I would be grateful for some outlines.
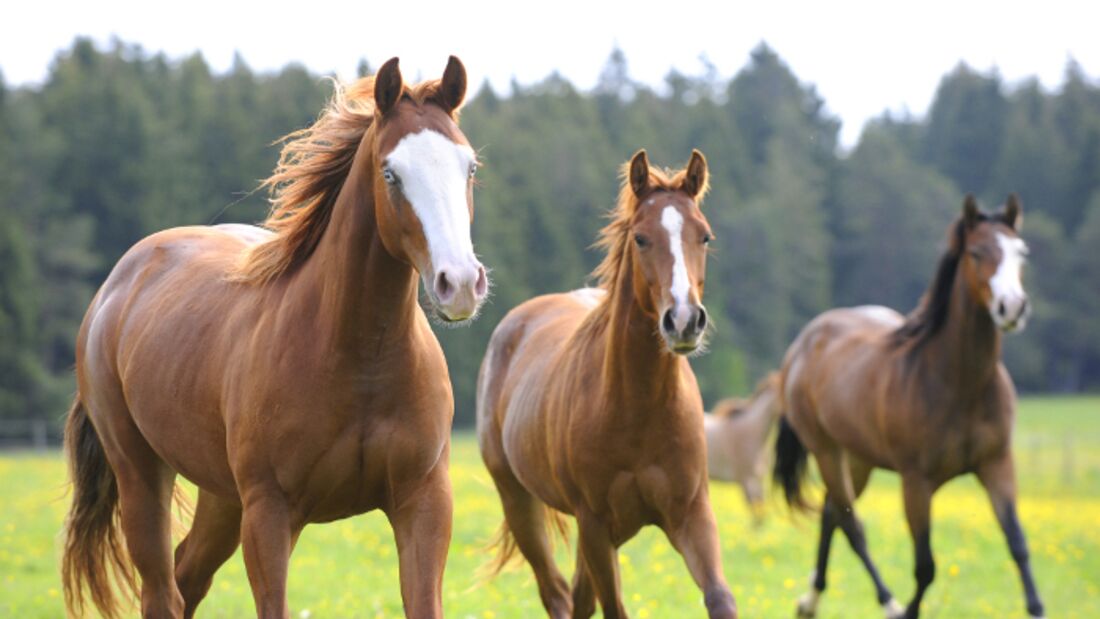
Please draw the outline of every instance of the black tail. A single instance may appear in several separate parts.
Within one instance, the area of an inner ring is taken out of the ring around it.
[[[780,417],[779,430],[776,442],[776,455],[774,464],[773,475],[774,480],[777,485],[782,485],[787,503],[792,507],[803,512],[810,509],[802,493],[802,483],[806,475],[807,469],[808,452],[785,417]]]

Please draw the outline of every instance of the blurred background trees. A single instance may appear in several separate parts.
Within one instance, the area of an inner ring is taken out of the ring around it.
[[[466,329],[438,329],[451,365],[459,425],[472,424],[475,377],[489,334],[505,311],[535,294],[579,288],[601,256],[590,247],[617,192],[619,166],[643,146],[658,165],[681,166],[694,146],[706,153],[711,166],[712,191],[703,207],[716,232],[706,300],[717,327],[710,354],[693,361],[708,403],[731,392],[743,392],[779,361],[789,341],[812,315],[835,305],[881,303],[906,312],[916,304],[945,245],[945,231],[968,191],[992,208],[1015,190],[1025,204],[1024,234],[1033,248],[1026,278],[1037,309],[1030,329],[1006,340],[1006,361],[1022,391],[1074,391],[1100,388],[1100,88],[1071,60],[1059,91],[1045,92],[1034,80],[1009,87],[997,75],[959,66],[943,78],[927,118],[883,116],[868,125],[850,154],[838,151],[839,122],[812,86],[800,82],[775,52],[762,43],[734,78],[722,79],[704,57],[699,75],[670,72],[660,91],[630,79],[629,58],[613,51],[593,92],[581,92],[559,74],[500,94],[486,85],[473,90],[462,115],[463,128],[485,161],[476,195],[475,244],[494,280],[493,297],[481,319]],[[152,231],[176,225],[260,221],[266,210],[265,196],[252,191],[275,165],[278,136],[311,123],[332,91],[329,82],[294,64],[275,74],[254,74],[240,57],[226,74],[214,75],[200,54],[172,60],[117,41],[104,49],[82,38],[57,57],[44,85],[0,89],[0,418],[61,418],[74,387],[71,373],[75,333],[92,294],[115,262],[131,244]]]

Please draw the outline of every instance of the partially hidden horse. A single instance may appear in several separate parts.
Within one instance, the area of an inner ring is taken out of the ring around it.
[[[737,483],[741,486],[755,524],[761,524],[764,516],[764,488],[771,459],[768,439],[781,413],[778,372],[772,372],[758,382],[753,394],[748,398],[727,398],[719,401],[704,419],[709,477],[713,480]]]
[[[792,505],[805,506],[800,487],[808,452],[814,456],[826,488],[816,565],[809,592],[799,600],[799,615],[812,617],[826,583],[826,569],[832,535],[839,525],[872,578],[878,598],[888,617],[917,618],[922,598],[936,573],[931,547],[930,503],[934,492],[949,479],[968,473],[976,474],[988,494],[1023,583],[1027,610],[1033,618],[1045,614],[1030,568],[1028,549],[1016,511],[1016,482],[1011,444],[1017,398],[1012,381],[1001,360],[1001,332],[1022,330],[1031,311],[1020,277],[1028,248],[1019,235],[1021,207],[1015,195],[1010,195],[1003,209],[992,216],[981,211],[972,195],[965,199],[961,216],[949,227],[949,244],[930,286],[917,308],[906,317],[885,307],[867,306],[827,311],[809,323],[788,348],[781,372],[784,412],[777,443],[775,473]],[[907,522],[914,542],[916,591],[906,608],[902,608],[882,581],[869,554],[862,527],[852,507],[876,467],[900,473]]]
[[[421,278],[439,320],[470,321],[488,291],[485,270],[474,255],[470,234],[475,153],[455,123],[467,86],[464,66],[452,56],[441,79],[406,87],[394,57],[373,76],[338,90],[313,126],[287,136],[279,165],[265,184],[273,189],[273,208],[264,228],[239,225],[173,228],[144,238],[121,258],[91,303],[79,332],[76,356],[78,393],[67,420],[65,438],[74,486],[62,566],[68,612],[82,615],[87,596],[103,616],[116,616],[122,607],[111,581],[135,594],[138,576],[143,617],[190,617],[209,588],[215,571],[241,544],[258,616],[285,619],[288,560],[303,527],[381,508],[392,524],[398,550],[402,598],[408,616],[440,617],[442,579],[452,524],[452,498],[448,469],[453,400],[445,358],[417,299]],[[170,502],[177,473],[199,486],[193,526],[172,555]]]
[[[702,400],[686,355],[700,350],[708,319],[701,302],[710,229],[698,205],[707,188],[707,166],[702,154],[694,150],[686,169],[673,173],[651,168],[643,149],[624,168],[624,182],[611,223],[604,228],[600,242],[608,254],[596,271],[600,287],[535,297],[512,310],[495,329],[481,367],[477,393],[477,428],[481,454],[499,492],[505,517],[499,537],[498,571],[518,549],[533,568],[543,606],[552,617],[590,617],[598,601],[606,618],[627,616],[621,597],[617,549],[646,524],[662,527],[702,590],[710,617],[736,617],[735,604],[722,572],[716,523],[708,497]],[[554,563],[548,527],[556,525],[564,531],[563,513],[574,515],[579,530],[572,591]]]

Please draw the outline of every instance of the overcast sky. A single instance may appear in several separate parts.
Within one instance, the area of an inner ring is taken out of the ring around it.
[[[498,2],[417,0],[388,0],[381,2],[195,0],[169,3],[119,0],[102,2],[14,2],[0,11],[0,67],[8,85],[42,82],[54,55],[82,34],[104,43],[114,36],[175,58],[199,50],[216,71],[226,70],[237,50],[254,70],[276,69],[296,60],[314,71],[352,77],[358,60],[365,56],[374,68],[390,57],[399,55],[406,78],[439,76],[449,53],[464,60],[474,86],[486,78],[501,92],[513,78],[526,85],[558,70],[580,88],[592,87],[611,50],[617,45],[625,52],[633,78],[659,87],[671,67],[692,75],[701,72],[700,55],[705,54],[725,78],[745,65],[749,53],[761,40],[769,42],[802,81],[815,84],[830,110],[843,120],[842,142],[852,145],[865,121],[887,109],[924,114],[941,77],[961,60],[984,71],[996,66],[1009,83],[1035,75],[1050,89],[1060,85],[1067,58],[1075,58],[1090,76],[1100,76],[1100,4],[1092,0],[1025,2],[953,1],[865,2],[840,0],[799,3],[761,0],[752,3],[712,2],[611,3],[598,0],[567,0]]]

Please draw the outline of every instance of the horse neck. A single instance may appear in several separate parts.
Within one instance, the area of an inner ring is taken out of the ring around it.
[[[633,252],[627,251],[606,304],[609,314],[608,327],[605,334],[604,386],[611,413],[634,417],[648,410],[667,410],[678,394],[682,359],[666,351],[657,330],[657,322],[638,305],[634,292]]]
[[[964,404],[974,402],[995,378],[1000,356],[1001,337],[985,307],[973,301],[968,291],[962,269],[955,276],[947,320],[926,348],[927,358],[939,372],[942,381],[950,386],[957,402]]]
[[[384,246],[378,230],[372,184],[368,172],[372,157],[368,139],[364,139],[332,209],[331,218],[314,252],[295,276],[291,286],[297,290],[297,298],[311,308],[306,311],[313,315],[315,327],[321,331],[316,341],[328,350],[343,349],[357,356],[376,349],[384,337],[400,336],[413,324],[417,302],[417,276],[413,267],[391,255]]]

